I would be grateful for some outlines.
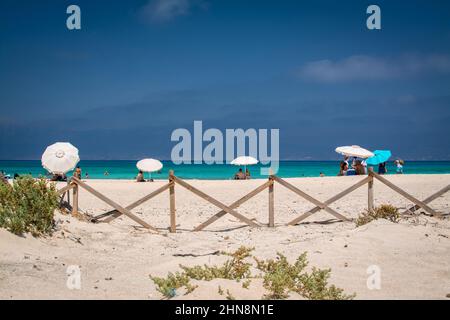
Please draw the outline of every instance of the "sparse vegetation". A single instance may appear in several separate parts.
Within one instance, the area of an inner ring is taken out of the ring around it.
[[[223,264],[224,265],[211,267],[206,265],[190,267],[180,266],[184,272],[171,273],[165,278],[151,277],[157,286],[157,290],[162,293],[165,297],[170,298],[176,294],[176,289],[185,286],[187,289],[187,293],[191,292],[196,288],[189,283],[190,279],[209,281],[218,278],[240,281],[244,279],[242,287],[248,289],[252,278],[262,278],[264,287],[269,293],[262,297],[266,299],[284,299],[288,297],[291,292],[295,292],[307,299],[320,300],[344,300],[353,299],[355,295],[345,295],[344,290],[328,284],[331,271],[330,269],[324,269],[312,268],[311,273],[305,272],[308,265],[306,252],[298,257],[294,264],[290,264],[285,256],[279,253],[276,259],[260,260],[254,257],[256,264],[256,268],[263,273],[257,276],[252,276],[251,271],[252,264],[246,261],[247,258],[252,257],[251,252],[253,248],[240,247],[236,252],[230,254],[224,253],[232,257]],[[226,294],[226,298],[231,300],[235,299],[227,289]],[[220,295],[224,295],[224,291],[220,285],[217,290]]]
[[[355,295],[346,295],[343,290],[332,285],[328,285],[328,281],[331,271],[330,269],[323,270],[313,267],[311,273],[307,273],[305,270],[308,265],[306,252],[298,257],[294,264],[290,264],[285,256],[278,252],[276,260],[271,259],[264,261],[256,260],[258,269],[264,272],[264,286],[270,293],[264,296],[265,299],[283,299],[287,298],[290,292],[296,292],[306,299],[315,300],[344,300],[353,299]]]
[[[227,292],[226,299],[229,300],[236,300],[234,296],[231,294],[229,290],[227,290]]]
[[[333,285],[328,285],[328,280],[331,273],[331,269],[320,269],[313,267],[311,273],[305,273],[300,276],[300,282],[294,291],[300,294],[304,297],[310,300],[352,300],[356,295],[354,294],[348,295],[344,293],[344,290]]]
[[[167,298],[173,298],[176,294],[176,289],[186,286],[186,287],[190,286],[190,278],[184,273],[177,272],[175,273],[169,273],[167,277],[163,278],[150,276],[150,277],[154,282],[157,287],[157,289],[161,294]]]
[[[264,261],[256,259],[258,269],[264,272],[264,287],[271,293],[263,297],[267,299],[284,299],[288,297],[288,293],[296,288],[301,273],[307,265],[306,258],[306,253],[303,253],[292,266],[283,254],[278,253],[276,259],[271,259]]]
[[[218,289],[218,293],[219,295],[223,295],[224,293],[224,292],[221,286],[219,284]]]
[[[187,267],[180,264],[180,266],[184,271],[187,276],[193,279],[200,280],[204,280],[209,281],[213,279],[220,278],[233,280],[237,280],[246,278],[250,276],[250,271],[251,263],[245,262],[245,259],[251,256],[251,251],[255,248],[240,247],[238,250],[231,254],[227,253],[221,253],[229,256],[233,258],[227,261],[221,266],[213,266],[211,267],[206,265],[202,266]]]
[[[400,219],[400,214],[398,208],[388,204],[384,204],[377,207],[372,210],[369,210],[365,212],[358,217],[355,222],[357,227],[364,225],[374,220],[381,219],[385,219],[395,223],[398,223]]]
[[[246,280],[242,283],[242,287],[245,289],[248,289],[251,283],[251,281],[252,280],[248,279]]]
[[[30,176],[24,176],[14,180],[13,185],[0,184],[0,226],[16,234],[21,234],[29,232],[36,236],[50,234],[54,226],[54,212],[58,205],[58,196],[56,188],[54,184],[48,184],[45,179],[34,179]]]

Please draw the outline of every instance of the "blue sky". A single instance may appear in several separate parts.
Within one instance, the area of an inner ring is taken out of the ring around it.
[[[356,143],[371,149],[391,149],[396,156],[408,159],[438,160],[450,158],[450,1],[260,1],[238,0],[44,1],[6,1],[0,2],[0,159],[38,159],[47,145],[57,141],[70,141],[78,147],[83,159],[136,159],[147,156],[168,159],[174,143],[170,142],[171,131],[181,127],[191,129],[194,120],[203,120],[204,128],[280,128],[280,155],[282,159],[335,159],[334,147]],[[82,30],[71,31],[66,28],[66,7],[71,4],[80,5],[82,15]],[[381,7],[382,31],[366,29],[366,9],[372,3]]]

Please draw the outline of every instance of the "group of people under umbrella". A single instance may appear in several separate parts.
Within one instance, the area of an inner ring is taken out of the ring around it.
[[[357,175],[363,175],[367,174],[367,166],[378,166],[378,174],[387,174],[387,162],[392,155],[390,150],[376,150],[373,152],[356,145],[351,146],[345,146],[336,148],[336,152],[343,155],[344,159],[340,163],[340,167],[338,176]],[[396,169],[396,173],[401,174],[403,173],[403,169],[404,161],[400,159],[395,160]],[[350,165],[350,158],[352,158],[352,162]]]

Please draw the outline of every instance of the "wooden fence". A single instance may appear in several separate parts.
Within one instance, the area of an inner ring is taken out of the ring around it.
[[[351,220],[330,207],[330,205],[352,192],[367,184],[368,188],[368,210],[374,209],[374,180],[378,180],[413,203],[403,214],[414,214],[420,207],[431,215],[439,217],[443,215],[427,205],[450,190],[450,184],[421,201],[408,193],[385,178],[369,169],[368,175],[353,185],[323,202],[313,197],[287,181],[275,175],[270,175],[264,183],[229,205],[225,204],[174,175],[173,171],[169,172],[168,183],[147,195],[125,207],[122,206],[79,179],[74,177],[69,181],[68,185],[59,190],[61,198],[61,207],[68,209],[74,214],[79,214],[78,200],[80,187],[111,206],[113,210],[99,215],[90,220],[94,222],[110,222],[120,216],[124,215],[146,228],[158,233],[157,229],[132,213],[132,210],[169,189],[170,224],[169,229],[172,234],[176,232],[175,186],[177,185],[186,189],[220,209],[221,210],[193,229],[193,231],[199,231],[204,229],[227,214],[231,215],[247,225],[253,227],[261,227],[261,225],[236,211],[238,207],[268,188],[268,227],[275,227],[274,188],[275,182],[316,206],[292,220],[286,225],[295,225],[321,210],[325,211],[341,221],[347,221]],[[70,201],[70,191],[72,191],[72,201]]]

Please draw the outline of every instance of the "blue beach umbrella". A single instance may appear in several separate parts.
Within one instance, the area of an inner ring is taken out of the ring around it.
[[[377,165],[384,162],[388,161],[391,156],[391,151],[389,150],[376,150],[372,153],[374,153],[374,156],[367,159],[366,163],[369,165]]]

